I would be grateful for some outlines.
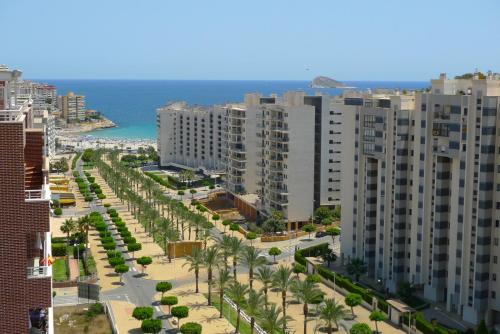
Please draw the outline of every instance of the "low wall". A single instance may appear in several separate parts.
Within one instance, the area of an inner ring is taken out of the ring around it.
[[[168,251],[172,258],[177,258],[184,257],[188,255],[191,255],[194,248],[202,248],[202,242],[200,241],[180,241],[182,242],[170,243],[168,246]]]

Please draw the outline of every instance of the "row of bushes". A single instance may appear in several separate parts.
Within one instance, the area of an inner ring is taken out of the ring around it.
[[[170,188],[172,188],[169,183],[166,179],[152,172],[144,172],[144,174],[152,179],[156,182],[163,186]]]
[[[82,154],[82,152],[78,152],[73,158],[71,164],[71,169],[74,170],[75,170],[76,166],[76,163]]]

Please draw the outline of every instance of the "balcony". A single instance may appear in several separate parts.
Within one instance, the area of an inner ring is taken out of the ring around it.
[[[52,275],[52,266],[40,266],[36,267],[27,267],[27,278],[30,279],[42,278],[51,277]]]
[[[0,122],[17,122],[22,120],[23,110],[26,106],[27,108],[27,103],[24,104],[20,106],[16,106],[11,109],[8,109],[0,110]]]

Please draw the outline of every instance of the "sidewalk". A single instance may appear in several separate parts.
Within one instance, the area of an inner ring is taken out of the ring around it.
[[[69,280],[72,281],[76,281],[80,275],[79,265],[77,260],[75,259],[70,258],[68,261],[69,265]]]

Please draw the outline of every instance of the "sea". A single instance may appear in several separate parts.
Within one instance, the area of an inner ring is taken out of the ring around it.
[[[87,134],[97,137],[125,139],[156,139],[156,109],[165,105],[169,102],[183,100],[190,104],[205,105],[220,104],[230,102],[242,102],[245,93],[260,93],[264,95],[275,93],[281,95],[287,91],[303,91],[308,94],[319,92],[333,96],[341,94],[342,89],[318,89],[309,87],[310,81],[226,81],[204,80],[64,80],[39,79],[35,81],[48,83],[56,86],[58,94],[62,95],[70,92],[85,95],[87,108],[97,110],[116,124],[116,128],[97,130]],[[428,87],[429,82],[416,82],[344,81],[346,85],[361,90],[381,88],[420,89]]]

